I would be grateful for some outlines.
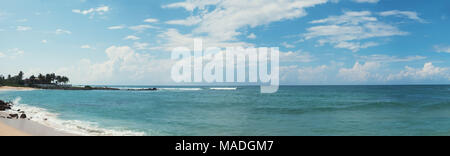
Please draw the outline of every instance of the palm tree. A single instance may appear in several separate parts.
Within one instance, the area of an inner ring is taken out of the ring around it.
[[[39,83],[42,84],[45,82],[46,78],[44,75],[40,74],[38,76]]]
[[[16,83],[22,85],[24,84],[23,78],[24,74],[22,71],[20,71],[16,78],[17,83],[16,81]]]
[[[62,83],[63,81],[62,82],[62,77],[60,76],[56,76],[56,84]]]
[[[29,80],[31,84],[35,84],[36,82],[36,78],[33,74],[32,76],[30,76]]]
[[[63,81],[61,82],[65,84],[69,82],[69,78],[65,76],[62,76],[61,80]]]

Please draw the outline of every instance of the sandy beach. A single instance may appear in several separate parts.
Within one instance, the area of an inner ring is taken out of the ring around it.
[[[73,136],[75,135],[63,132],[62,132],[38,123],[37,122],[26,119],[6,119],[6,117],[10,113],[4,112],[0,112],[0,136]]]
[[[0,119],[0,136],[75,136],[75,135],[58,131],[52,128],[47,127],[36,122],[24,119]]]
[[[0,121],[0,136],[31,136],[31,135],[24,132],[18,130],[9,126],[4,124]]]
[[[36,90],[35,88],[25,87],[15,87],[5,86],[1,86],[0,89],[0,91],[25,91]]]

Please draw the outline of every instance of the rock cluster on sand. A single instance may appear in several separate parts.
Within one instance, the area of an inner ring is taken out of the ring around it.
[[[0,114],[0,118],[17,119],[27,119],[27,116],[24,111],[18,110],[16,111],[19,113],[12,113]],[[11,110],[11,108],[13,104],[12,102],[5,102],[1,100],[0,101],[0,111],[4,111]]]

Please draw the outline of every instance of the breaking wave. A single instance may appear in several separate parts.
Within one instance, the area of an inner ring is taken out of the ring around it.
[[[59,131],[77,135],[88,136],[141,136],[146,135],[146,133],[133,131],[120,128],[113,129],[109,129],[101,128],[97,123],[84,121],[74,120],[63,120],[59,118],[59,114],[51,112],[45,109],[24,104],[20,103],[21,99],[20,96],[13,101],[13,110],[20,110],[25,112],[31,119],[31,120],[51,128],[53,128]]]
[[[159,88],[159,90],[175,91],[199,91],[203,89],[201,88]]]
[[[209,88],[212,90],[237,90],[237,88]]]

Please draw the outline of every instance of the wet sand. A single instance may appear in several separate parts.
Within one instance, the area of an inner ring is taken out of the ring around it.
[[[75,135],[58,131],[54,129],[45,126],[30,120],[22,119],[5,119],[1,118],[0,121],[0,136],[75,136]]]

